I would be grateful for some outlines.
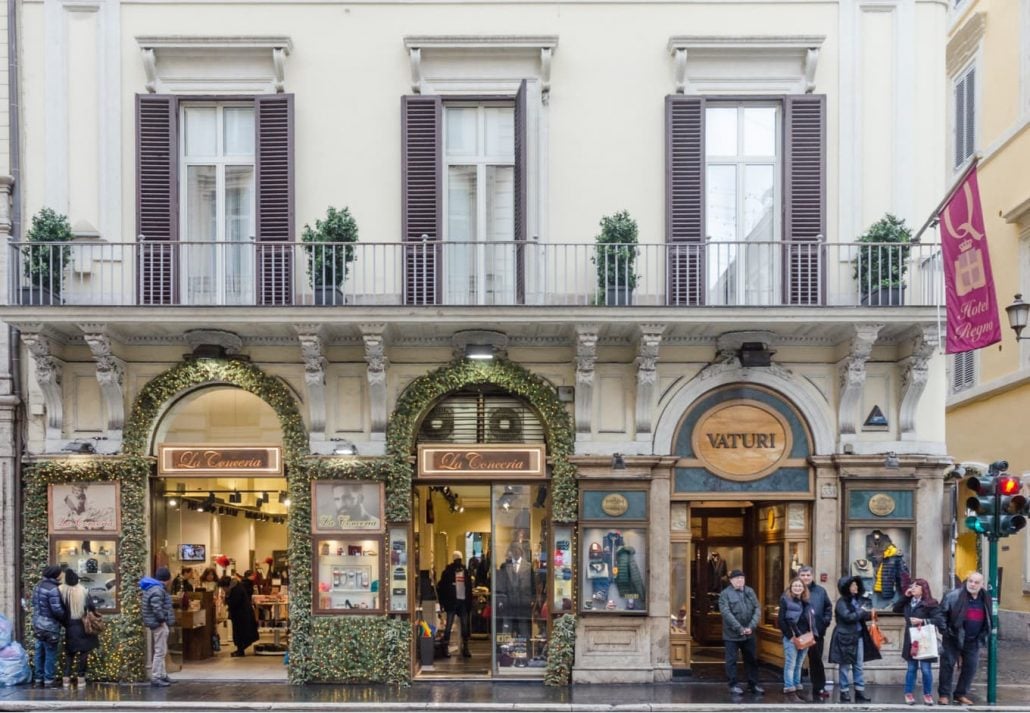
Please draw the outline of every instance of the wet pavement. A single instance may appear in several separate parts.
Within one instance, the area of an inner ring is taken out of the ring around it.
[[[37,690],[24,686],[0,690],[0,711],[160,711],[164,713],[218,711],[443,711],[779,711],[817,707],[835,711],[878,711],[927,710],[927,706],[904,706],[902,685],[869,685],[865,691],[874,701],[865,705],[832,703],[787,704],[779,690],[778,669],[763,668],[761,682],[768,692],[763,696],[731,696],[723,682],[715,678],[712,670],[665,684],[641,685],[578,685],[565,688],[545,687],[539,682],[463,681],[416,682],[409,687],[350,685],[322,685],[292,686],[282,683],[181,681],[168,688],[106,684],[94,684],[76,689]],[[948,710],[995,710],[1030,711],[1030,646],[1025,642],[1003,642],[1000,648],[998,706],[986,706],[986,668],[980,670],[973,692],[974,706],[948,706]]]

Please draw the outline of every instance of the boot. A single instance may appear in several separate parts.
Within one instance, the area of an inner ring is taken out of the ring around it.
[[[471,658],[472,655],[469,646],[468,641],[464,640],[462,644],[462,657],[467,658]]]
[[[840,703],[851,703],[850,693],[841,691],[839,695],[839,699]]]
[[[863,691],[857,690],[856,688],[855,695],[855,703],[867,703],[872,701],[872,699],[864,695]]]
[[[72,675],[70,679],[70,684],[72,688],[77,688],[78,686],[78,678],[76,675]]]

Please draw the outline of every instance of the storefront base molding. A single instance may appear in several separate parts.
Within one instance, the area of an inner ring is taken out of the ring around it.
[[[596,616],[583,618],[577,631],[576,646],[576,661],[572,674],[573,683],[652,683],[670,679],[672,670],[666,671],[667,663],[658,670],[653,662],[649,619],[645,617]]]
[[[1026,642],[1030,640],[1030,612],[1025,611],[1005,610],[999,610],[999,637],[1003,639]]]

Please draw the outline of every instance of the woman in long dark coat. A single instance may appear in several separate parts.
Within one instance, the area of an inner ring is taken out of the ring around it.
[[[835,606],[836,626],[830,643],[829,662],[839,664],[840,702],[850,702],[850,689],[853,677],[856,702],[868,702],[872,700],[864,695],[865,686],[863,666],[864,662],[881,658],[881,654],[873,642],[866,623],[871,619],[871,608],[867,607],[863,583],[860,576],[844,576],[838,582],[838,589],[841,595]]]
[[[77,686],[79,679],[85,684],[88,653],[99,646],[99,637],[94,634],[88,634],[85,630],[83,619],[88,611],[96,611],[95,606],[85,587],[80,584],[78,574],[69,568],[65,573],[64,583],[59,587],[66,615],[64,622],[66,628],[65,643],[64,676],[63,685]],[[72,673],[73,660],[78,664]]]
[[[229,617],[232,622],[233,638],[236,649],[230,656],[244,656],[246,648],[259,639],[258,628],[251,601],[251,597],[243,583],[233,580],[228,577],[223,577],[218,584],[226,591],[226,600]]]

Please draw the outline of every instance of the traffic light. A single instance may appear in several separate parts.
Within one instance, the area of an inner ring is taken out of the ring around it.
[[[1003,473],[997,480],[998,506],[998,536],[1003,537],[1015,534],[1024,528],[1027,523],[1026,513],[1027,509],[1027,498],[1021,494],[1022,484],[1019,479]]]
[[[969,497],[966,502],[967,511],[972,513],[965,520],[966,527],[975,533],[997,536],[997,508],[998,504],[997,491],[997,479],[992,463],[992,468],[986,476],[973,476],[967,479],[966,486],[977,494]]]

